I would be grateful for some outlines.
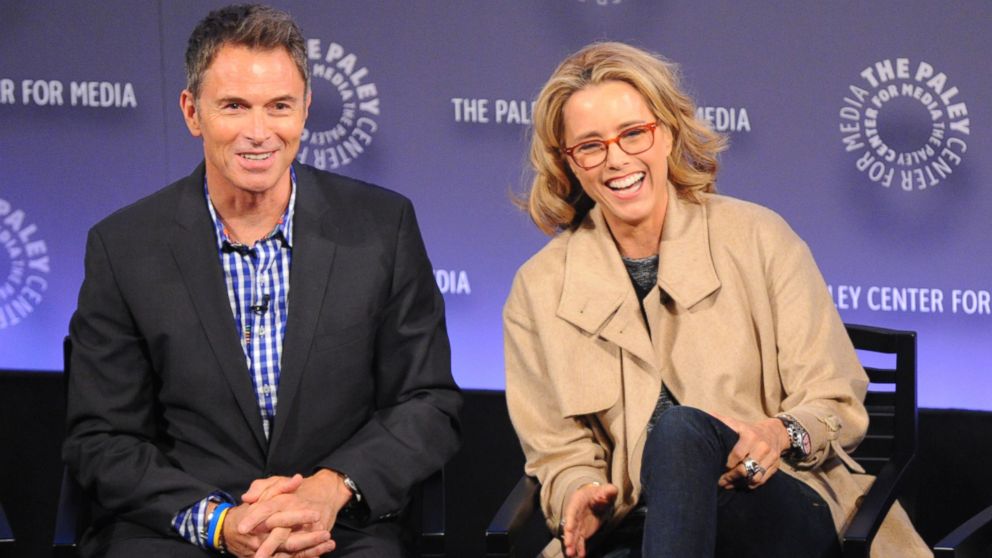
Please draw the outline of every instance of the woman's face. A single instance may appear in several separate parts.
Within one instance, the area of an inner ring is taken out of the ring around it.
[[[654,124],[656,120],[643,96],[633,86],[621,81],[608,81],[586,87],[572,94],[563,107],[564,133],[564,145],[569,148],[591,140],[611,141],[621,135],[653,134],[653,145],[645,151],[632,155],[625,152],[615,140],[607,144],[604,163],[588,169],[578,165],[572,157],[566,156],[566,160],[587,195],[600,206],[612,231],[616,234],[644,227],[650,232],[660,234],[667,203],[668,156],[671,152],[672,138],[669,128],[659,124],[655,130],[631,129],[636,126]],[[638,139],[622,140],[626,146],[637,145]]]

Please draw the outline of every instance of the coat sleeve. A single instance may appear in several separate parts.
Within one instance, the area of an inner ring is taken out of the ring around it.
[[[438,289],[411,204],[405,200],[397,226],[390,292],[376,336],[371,374],[375,387],[375,410],[370,419],[343,444],[321,462],[320,466],[344,472],[356,482],[368,505],[370,519],[390,517],[399,512],[408,500],[411,488],[437,470],[456,452],[460,442],[460,411],[463,398],[451,375],[450,350],[445,324],[443,299]]]
[[[70,337],[73,345],[68,382],[67,434],[63,447],[63,459],[82,486],[100,505],[123,519],[145,526],[164,535],[175,535],[170,521],[179,510],[220,489],[205,483],[172,464],[156,446],[160,439],[153,373],[145,345],[131,315],[131,311],[117,286],[112,260],[99,233],[94,229],[88,236],[85,261],[85,278],[80,292],[77,310],[70,323]]]
[[[774,323],[779,371],[785,394],[780,409],[797,419],[809,433],[812,452],[796,466],[802,468],[815,468],[832,456],[840,457],[851,469],[861,472],[861,468],[848,454],[860,443],[867,429],[868,417],[863,403],[868,381],[822,277],[807,246],[782,219],[777,219],[774,226],[765,233],[775,237],[765,245],[777,246],[766,260],[767,287]]]
[[[607,483],[607,452],[594,436],[593,430],[586,418],[565,416],[551,381],[542,339],[553,333],[541,330],[532,307],[528,302],[522,274],[518,273],[503,312],[507,403],[511,420],[518,436],[526,459],[525,474],[536,476],[542,485],[540,499],[543,512],[550,530],[557,532],[565,504],[570,496],[581,486],[594,482]]]

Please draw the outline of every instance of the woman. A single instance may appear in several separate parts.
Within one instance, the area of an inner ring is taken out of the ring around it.
[[[527,459],[526,472],[540,479],[542,510],[562,541],[547,548],[546,555],[587,556],[586,541],[597,532],[612,530],[630,514],[644,517],[643,556],[839,556],[838,537],[870,479],[847,454],[864,436],[868,418],[862,402],[868,382],[808,249],[782,219],[766,208],[714,194],[717,155],[725,140],[695,119],[693,102],[680,90],[674,64],[619,42],[590,45],[564,61],[546,84],[535,103],[531,160],[536,174],[529,197],[529,212],[537,226],[555,238],[519,270],[504,310],[508,406]],[[929,554],[897,504],[876,539],[874,556],[912,556]]]

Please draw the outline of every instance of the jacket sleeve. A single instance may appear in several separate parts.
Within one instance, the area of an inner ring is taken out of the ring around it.
[[[531,307],[526,298],[523,276],[518,272],[503,313],[507,403],[511,420],[518,436],[526,459],[525,474],[536,476],[542,485],[540,499],[543,512],[550,530],[557,532],[566,501],[579,487],[594,482],[607,483],[607,457],[605,448],[596,440],[592,428],[584,417],[565,416],[551,381],[542,339],[553,333],[548,331],[540,331]]]
[[[847,454],[860,443],[867,429],[868,417],[863,403],[868,381],[819,271],[807,245],[780,218],[768,233],[777,239],[767,244],[777,247],[766,260],[767,287],[774,321],[779,371],[785,394],[780,410],[797,419],[810,434],[811,452],[805,459],[795,465],[801,468],[815,468],[832,456],[840,457],[851,469],[861,472],[861,467]]]
[[[460,441],[459,416],[463,398],[451,375],[450,350],[444,316],[444,302],[436,284],[411,204],[406,200],[397,225],[390,292],[376,336],[371,371],[375,387],[375,410],[370,419],[343,444],[321,462],[320,466],[343,472],[354,480],[368,505],[370,519],[391,517],[400,511],[409,498],[411,487],[439,469],[458,449]]]
[[[145,526],[164,535],[174,535],[171,520],[178,511],[220,489],[201,481],[172,464],[155,445],[160,437],[152,367],[144,344],[125,301],[117,286],[112,260],[99,233],[94,229],[88,236],[85,261],[85,278],[80,292],[77,310],[70,323],[70,336],[73,346],[68,383],[67,435],[63,448],[63,459],[82,486],[100,505],[123,519]]]

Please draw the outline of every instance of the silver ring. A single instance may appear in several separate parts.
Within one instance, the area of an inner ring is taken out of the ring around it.
[[[756,475],[765,473],[766,469],[760,465],[757,461],[749,457],[744,459],[743,464],[745,468],[748,482],[751,482]]]

